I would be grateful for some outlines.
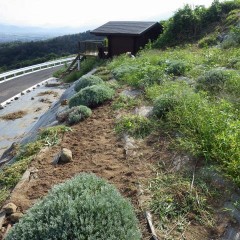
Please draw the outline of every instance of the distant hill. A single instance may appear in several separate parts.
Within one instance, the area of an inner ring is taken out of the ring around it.
[[[8,42],[19,41],[23,42],[32,41],[44,40],[59,36],[62,36],[68,34],[72,34],[81,32],[79,28],[62,27],[60,28],[46,28],[25,26],[21,26],[9,25],[0,23],[0,43],[4,43]]]
[[[48,40],[40,41],[23,42],[19,42],[4,43],[0,44],[0,72],[2,72],[11,69],[15,69],[26,66],[39,63],[46,61],[63,56],[77,53],[78,49],[78,42],[81,41],[87,40],[102,39],[91,34],[89,30],[85,32],[76,34],[72,34],[56,37]]]

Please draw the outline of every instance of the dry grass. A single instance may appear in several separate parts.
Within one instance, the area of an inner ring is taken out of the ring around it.
[[[57,92],[48,90],[49,91],[46,91],[38,93],[38,96],[53,95],[55,97],[59,96],[58,95],[58,93]]]
[[[21,110],[16,112],[10,113],[0,117],[0,119],[7,120],[14,120],[20,118],[21,118],[27,114],[27,112],[25,111],[21,111]]]

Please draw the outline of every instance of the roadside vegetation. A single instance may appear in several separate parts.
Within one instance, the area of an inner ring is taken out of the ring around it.
[[[225,196],[226,191],[212,183],[212,178],[215,173],[235,186],[240,187],[240,69],[240,41],[239,18],[240,0],[223,2],[214,1],[209,8],[198,6],[193,9],[188,5],[176,12],[172,18],[164,22],[165,31],[156,42],[150,43],[133,58],[124,54],[111,60],[98,67],[93,75],[81,77],[75,84],[76,94],[69,100],[66,112],[59,115],[60,122],[75,124],[90,116],[94,109],[104,103],[111,101],[112,110],[118,116],[115,122],[115,132],[120,136],[126,134],[140,141],[154,145],[154,152],[161,152],[152,166],[154,174],[149,176],[149,181],[144,185],[144,189],[149,195],[145,204],[153,215],[158,235],[163,239],[186,239],[187,230],[190,225],[205,226],[217,239],[222,233],[215,232],[217,222],[216,213]],[[44,228],[46,239],[53,230],[62,239],[69,238],[69,234],[79,239],[84,239],[88,236],[95,238],[130,239],[140,239],[134,211],[111,186],[94,176],[85,174],[54,188],[48,196],[30,210],[9,234],[9,239],[13,236],[20,236],[26,232],[32,237],[39,234],[39,229],[34,230],[36,215],[40,213],[42,227],[50,219],[54,219],[54,228]],[[41,133],[39,139],[18,155],[14,164],[3,169],[0,183],[3,199],[18,180],[32,158],[44,145],[50,146],[57,143],[59,132],[49,135],[49,130],[45,133]],[[162,147],[186,160],[179,167],[173,166],[161,154]],[[136,115],[133,110],[142,106],[152,106],[152,113],[147,116]],[[139,96],[130,97],[119,94],[125,88],[139,91]],[[71,231],[64,232],[61,227],[64,221],[69,225],[72,219]],[[74,77],[69,76],[68,83],[81,76],[73,72]],[[19,163],[20,171],[13,171],[14,165]],[[71,129],[61,126],[61,134]],[[79,215],[83,230],[79,232]],[[103,215],[99,216],[97,210],[99,206]],[[72,203],[65,213],[66,204]],[[49,214],[49,208],[57,217]],[[98,221],[93,227],[96,216]],[[128,215],[125,208],[130,209]],[[28,227],[29,222],[34,228]],[[79,179],[85,183],[79,184]],[[92,199],[95,195],[100,198]],[[77,192],[78,187],[81,193]],[[77,201],[72,202],[76,197]]]
[[[63,125],[59,125],[59,126],[47,128],[42,130],[39,134],[37,140],[22,146],[19,146],[16,150],[15,157],[11,163],[6,165],[1,169],[0,174],[0,206],[4,203],[9,196],[10,193],[19,181],[31,162],[41,149],[45,147],[50,147],[56,144],[60,143],[61,140],[65,132],[70,131],[72,129]]]

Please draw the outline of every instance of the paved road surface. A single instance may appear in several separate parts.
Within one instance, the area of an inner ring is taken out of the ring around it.
[[[51,77],[53,73],[62,67],[63,66],[59,66],[40,71],[30,74],[23,76],[21,76],[3,83],[0,82],[0,103],[1,103],[14,96],[24,90],[38,83]]]

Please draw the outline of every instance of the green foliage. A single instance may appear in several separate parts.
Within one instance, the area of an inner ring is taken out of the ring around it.
[[[221,70],[214,70],[214,69],[207,72],[202,76],[197,79],[198,88],[205,90],[207,90],[215,93],[221,91],[219,90],[223,90],[224,86],[228,79],[228,76],[225,71]]]
[[[217,40],[217,35],[215,34],[211,34],[213,35],[209,35],[205,37],[198,41],[198,45],[200,48],[212,46],[217,45],[218,41]]]
[[[126,109],[130,109],[139,105],[142,102],[138,99],[134,98],[123,95],[121,95],[113,102],[112,107],[115,110],[122,109],[122,108]]]
[[[81,90],[72,97],[69,101],[69,106],[70,108],[74,106],[83,105],[90,107],[96,107],[108,100],[110,100],[113,98],[115,91],[106,85],[92,85],[94,86],[87,87]]]
[[[178,232],[182,233],[189,222],[194,220],[203,223],[204,225],[211,226],[213,221],[211,214],[212,210],[209,206],[208,200],[211,200],[213,194],[215,194],[215,189],[210,189],[209,184],[198,176],[196,178],[193,185],[191,186],[192,179],[189,173],[184,176],[176,173],[172,174],[170,173],[166,174],[162,173],[158,173],[156,177],[151,180],[149,188],[152,194],[152,198],[150,206],[152,210],[159,218],[161,233],[164,233],[166,238],[167,239],[174,239],[178,236],[171,238],[171,230],[173,225],[175,225]],[[168,234],[170,236],[166,236]]]
[[[44,62],[65,56],[68,56],[72,54],[76,54],[78,51],[78,42],[86,40],[95,40],[103,39],[90,34],[90,30],[82,33],[76,34],[67,35],[53,38],[48,40],[41,41],[23,42],[13,42],[0,44],[0,66],[4,66],[8,69],[5,70],[16,69],[27,66]]]
[[[60,78],[64,73],[67,69],[67,66],[65,66],[55,72],[53,73],[53,77]]]
[[[41,130],[39,136],[39,140],[41,140],[44,144],[44,145],[48,146],[52,146],[59,143],[62,139],[65,133],[72,130],[71,129],[71,128],[64,125],[57,125],[59,126],[49,127]]]
[[[236,165],[240,158],[240,123],[238,119],[238,112],[233,108],[231,104],[223,100],[218,103],[211,103],[200,94],[196,93],[182,98],[181,102],[171,111],[167,115],[167,119],[170,127],[179,131],[181,136],[178,139],[179,144],[186,150],[197,156],[204,156],[205,159],[217,162],[222,166],[223,171],[233,179],[236,183],[240,184],[239,171]]]
[[[197,6],[193,8],[189,5],[185,5],[182,9],[178,9],[174,15],[167,21],[163,22],[164,29],[164,33],[160,35],[157,41],[156,40],[152,47],[160,48],[178,45],[182,43],[190,42],[196,40],[200,39],[206,30],[206,28],[209,32],[215,31],[211,28],[207,29],[210,26],[214,23],[219,22],[226,17],[227,14],[233,10],[240,9],[240,5],[239,1],[231,1],[219,2],[218,0],[214,0],[209,8],[205,8],[204,6]],[[209,44],[209,40],[205,39],[205,44],[207,40]]]
[[[91,174],[87,174],[83,173],[65,182],[54,187],[46,197],[36,204],[20,219],[19,223],[15,224],[7,236],[6,240],[13,239],[17,240],[40,239],[77,239],[81,240],[90,239],[114,239],[112,240],[123,239],[140,240],[141,236],[138,226],[138,222],[130,202],[123,198],[114,186],[110,185],[106,181]]]
[[[102,79],[96,76],[92,75],[85,75],[87,76],[82,76],[76,83],[75,87],[74,88],[76,92],[78,92],[82,89],[86,87],[95,85],[102,84],[104,83]]]
[[[96,68],[98,69],[94,72],[94,75],[100,77],[101,79],[105,81],[109,81],[112,77],[112,74],[111,73],[106,67],[102,66],[100,67]]]
[[[80,106],[82,105],[78,106],[77,106],[70,109],[71,111],[68,116],[68,120],[69,124],[74,124],[84,120],[85,119],[91,116],[92,112],[91,109],[85,106]]]
[[[187,66],[185,63],[179,60],[174,60],[172,61],[168,61],[167,64],[166,72],[169,74],[174,74],[172,75],[179,76],[184,75],[184,74],[186,71],[188,67]]]
[[[138,138],[142,138],[148,135],[152,132],[153,128],[154,127],[152,122],[148,118],[136,115],[127,115],[125,116],[124,116],[118,120],[115,126],[115,130],[117,134],[123,134],[125,133]]]
[[[176,96],[168,94],[162,94],[155,100],[153,108],[153,115],[159,118],[165,117],[166,113],[173,109],[177,103],[177,101]]]
[[[221,47],[225,49],[227,49],[233,47],[238,47],[240,44],[240,27],[238,26],[236,27],[232,27],[230,32],[227,38],[221,43]]]
[[[78,79],[87,73],[95,67],[93,66],[95,66],[100,63],[98,59],[99,58],[93,57],[88,57],[88,58],[81,62],[81,66],[80,71],[75,71],[64,77],[63,81],[66,82],[72,82]]]

